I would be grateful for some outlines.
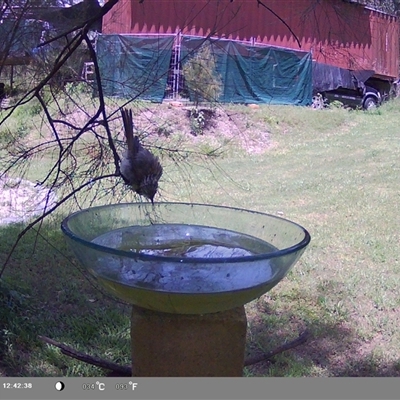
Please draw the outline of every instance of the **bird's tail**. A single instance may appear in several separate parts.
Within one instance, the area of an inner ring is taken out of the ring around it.
[[[131,109],[127,110],[123,108],[122,107],[121,112],[123,121],[124,129],[128,150],[129,154],[133,154],[137,151],[133,134],[133,122],[132,111]]]

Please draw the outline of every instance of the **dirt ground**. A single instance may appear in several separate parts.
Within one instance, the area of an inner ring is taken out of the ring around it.
[[[55,195],[45,188],[32,182],[18,178],[12,178],[5,175],[0,177],[0,225],[5,225],[10,223],[23,222],[34,216],[39,215],[43,210],[52,206],[55,200]]]
[[[199,106],[197,111],[194,106],[188,106],[180,102],[166,102],[160,105],[140,108],[136,110],[135,122],[138,129],[150,134],[155,134],[168,137],[174,134],[179,134],[190,139],[195,144],[206,142],[210,147],[232,143],[247,152],[252,154],[263,153],[271,147],[270,133],[267,124],[252,115],[260,110],[256,104],[248,106],[249,113],[243,115],[235,106],[222,108],[218,107],[214,108]]]

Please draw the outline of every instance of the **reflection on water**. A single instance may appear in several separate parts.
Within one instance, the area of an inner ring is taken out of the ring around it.
[[[269,253],[277,249],[263,240],[236,232],[201,226],[170,224],[162,225],[136,226],[115,230],[100,236],[92,241],[98,244],[121,250],[155,256],[162,256],[164,260],[146,260],[113,255],[103,255],[98,258],[97,264],[93,269],[97,276],[131,286],[174,292],[191,293],[206,293],[235,290],[252,287],[263,283],[272,278],[276,269],[270,260],[249,260],[244,259],[237,262],[238,258],[260,254]],[[223,259],[223,263],[204,262],[204,259]],[[197,259],[190,263],[182,262],[188,258]]]

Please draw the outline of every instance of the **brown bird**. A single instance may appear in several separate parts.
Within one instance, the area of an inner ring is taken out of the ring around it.
[[[158,182],[162,175],[163,170],[158,158],[142,146],[138,137],[133,135],[133,127],[132,110],[121,109],[125,135],[127,144],[127,150],[125,156],[122,160],[120,166],[121,175],[127,185],[129,185],[138,194],[147,197],[153,204],[155,195],[158,189]]]

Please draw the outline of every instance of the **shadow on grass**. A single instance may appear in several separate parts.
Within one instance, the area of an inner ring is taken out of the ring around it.
[[[286,310],[282,313],[269,307],[261,298],[252,305],[258,311],[249,313],[248,323],[247,356],[269,351],[282,344],[295,338],[306,330],[311,334],[306,343],[276,356],[273,359],[245,368],[245,376],[270,376],[289,377],[312,376],[349,377],[389,377],[400,376],[400,359],[396,361],[387,361],[381,357],[379,353],[374,353],[373,347],[359,337],[349,323],[340,318],[335,322],[334,317],[330,320],[323,320],[313,313],[308,317],[299,318],[298,313]]]
[[[58,223],[43,224],[39,236],[33,231],[25,236],[11,258],[0,283],[0,376],[103,376],[105,371],[62,355],[59,349],[44,343],[38,339],[38,335],[45,336],[70,346],[76,350],[125,365],[130,363],[130,307],[104,294],[73,258],[61,233]],[[23,226],[14,225],[0,228],[0,260],[1,266]]]
[[[102,376],[108,372],[62,355],[59,350],[38,340],[39,335],[46,336],[82,352],[124,365],[130,364],[130,306],[121,303],[101,292],[94,281],[89,279],[82,268],[74,261],[71,253],[67,247],[58,223],[43,224],[39,237],[32,231],[24,238],[12,257],[0,284],[0,376]],[[279,304],[273,302],[273,296],[264,296],[246,307],[249,321],[247,348],[248,356],[271,350],[286,341],[293,339],[307,328],[312,335],[305,344],[274,357],[273,362],[258,363],[245,369],[245,376],[400,376],[400,362],[387,362],[372,351],[372,347],[358,337],[355,331],[340,312],[328,316],[315,305],[315,295],[292,293],[292,302],[287,292],[283,299]],[[0,227],[0,262],[3,263],[22,226]],[[302,303],[301,308],[297,309],[296,303]]]

